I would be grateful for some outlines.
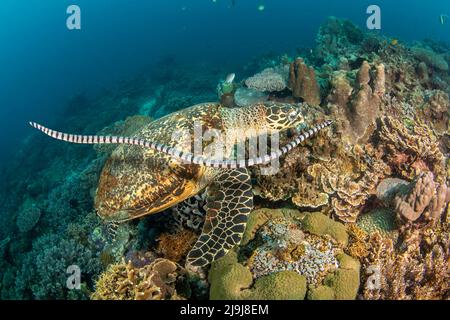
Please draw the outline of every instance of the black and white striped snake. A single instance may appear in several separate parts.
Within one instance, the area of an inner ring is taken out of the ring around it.
[[[181,151],[169,146],[152,141],[149,141],[144,139],[115,136],[78,135],[59,132],[45,127],[34,122],[28,123],[33,127],[41,131],[52,138],[72,143],[85,144],[123,144],[140,146],[153,149],[179,159],[183,161],[187,164],[194,164],[208,167],[229,169],[246,168],[258,165],[264,165],[284,155],[304,141],[312,137],[325,128],[331,125],[333,122],[328,120],[308,130],[297,136],[290,142],[281,148],[266,155],[261,157],[257,157],[243,160],[215,160],[187,152]]]

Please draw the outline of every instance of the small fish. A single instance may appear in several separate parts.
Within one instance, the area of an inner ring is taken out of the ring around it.
[[[264,11],[265,10],[265,6],[262,4],[258,6],[258,11]]]
[[[440,15],[439,18],[441,25],[443,25],[448,21],[446,20],[450,17],[447,15]]]
[[[235,78],[235,73],[230,73],[232,74],[228,74],[225,80],[225,83],[229,84],[233,83],[233,82]]]
[[[397,46],[399,42],[398,39],[392,39],[390,43],[391,43],[392,46]]]

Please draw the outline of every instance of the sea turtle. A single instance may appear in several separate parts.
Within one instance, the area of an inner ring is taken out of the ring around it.
[[[246,226],[247,218],[253,207],[252,185],[247,167],[266,163],[286,153],[301,142],[332,123],[327,121],[296,137],[292,142],[281,148],[263,156],[239,160],[233,159],[236,155],[235,146],[237,142],[247,140],[264,131],[271,134],[304,124],[303,111],[306,105],[266,102],[242,108],[228,109],[217,103],[204,103],[173,113],[154,121],[138,130],[133,137],[113,137],[73,135],[55,131],[32,122],[30,124],[53,138],[74,143],[95,144],[120,144],[105,163],[100,177],[95,199],[95,207],[99,215],[107,221],[121,222],[160,212],[181,202],[197,194],[206,188],[207,199],[205,223],[201,234],[187,258],[187,264],[194,267],[203,267],[222,256],[240,241]],[[220,141],[225,147],[225,160],[218,159],[212,150],[207,149],[212,146],[213,140],[203,139],[191,141],[198,130],[204,139],[204,135],[211,131],[217,134],[215,142]],[[192,152],[192,146],[199,143],[204,151],[200,155]]]

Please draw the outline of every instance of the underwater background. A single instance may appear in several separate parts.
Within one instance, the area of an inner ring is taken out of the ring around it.
[[[5,299],[89,299],[180,298],[197,299],[282,298],[289,299],[448,299],[448,146],[448,115],[450,87],[450,4],[449,0],[347,1],[305,0],[153,0],[149,1],[95,0],[59,1],[3,0],[0,5],[0,165],[0,298]],[[248,91],[257,88],[259,99],[306,102],[314,106],[306,118],[313,122],[329,117],[336,121],[333,133],[317,137],[318,143],[305,145],[284,160],[280,174],[269,178],[253,172],[256,207],[253,228],[246,231],[246,241],[238,251],[212,267],[207,278],[188,278],[182,262],[202,228],[204,199],[200,196],[186,204],[189,213],[179,208],[110,229],[95,215],[93,204],[100,173],[113,148],[72,145],[54,141],[38,133],[27,124],[31,120],[65,132],[85,134],[120,134],[129,136],[152,120],[196,104],[220,100],[224,92],[219,89],[228,73],[236,73],[233,96],[238,106],[252,103]],[[282,95],[245,80],[268,69],[285,81]],[[275,287],[273,292],[257,290],[278,273],[300,288],[295,292]],[[81,8],[81,30],[68,30],[66,8],[73,3]],[[367,8],[374,3],[381,8],[381,30],[367,30]],[[82,268],[82,288],[70,290],[66,284],[70,264]],[[280,238],[279,229],[302,232],[310,246],[303,248],[291,238]],[[366,285],[376,265],[384,278],[378,289]],[[159,290],[138,286],[151,275],[160,277]],[[242,276],[228,287],[219,278],[233,270]],[[235,287],[245,288],[248,277],[261,285],[235,296]],[[135,269],[140,276],[133,280],[138,292],[123,281]],[[308,74],[307,81],[289,71],[294,67]],[[275,252],[276,261],[266,261],[266,252]],[[287,249],[280,253],[275,244],[282,242]],[[324,165],[332,158],[336,167]],[[294,270],[296,275],[281,273]]]

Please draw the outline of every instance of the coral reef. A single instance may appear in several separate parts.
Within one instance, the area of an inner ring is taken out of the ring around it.
[[[42,212],[40,208],[34,203],[30,200],[24,201],[24,203],[16,219],[16,224],[20,232],[24,233],[30,231],[35,227],[39,220]]]
[[[435,184],[433,173],[429,172],[420,176],[413,181],[404,191],[402,190],[397,194],[394,200],[395,208],[399,218],[412,223],[422,217],[425,220],[437,221],[440,217],[444,210],[450,200],[450,190],[445,183],[441,184]]]
[[[446,61],[443,56],[437,54],[433,51],[432,50],[420,47],[412,47],[411,50],[415,58],[416,58],[422,62],[424,62],[427,66],[431,67],[440,71],[448,71],[449,69],[448,63]]]
[[[211,288],[210,294],[212,299],[251,299],[255,298],[274,299],[304,299],[306,295],[310,298],[349,299],[355,299],[359,286],[359,262],[343,253],[342,249],[348,245],[348,235],[344,226],[332,220],[320,213],[301,213],[296,210],[281,209],[277,210],[259,209],[251,213],[245,234],[237,252],[233,252],[213,263],[209,277]],[[288,283],[296,284],[296,290],[286,290]],[[262,284],[272,284],[261,293]],[[242,265],[240,256],[246,257]],[[291,278],[287,283],[285,278]]]
[[[39,135],[33,135],[23,141],[0,180],[4,197],[0,198],[0,295],[5,299],[205,299],[355,299],[449,299],[449,170],[450,46],[428,40],[411,45],[373,33],[366,33],[349,21],[331,17],[320,27],[315,48],[299,48],[294,56],[269,54],[257,57],[238,70],[247,76],[263,71],[241,82],[221,81],[216,90],[217,74],[226,74],[230,66],[183,64],[168,58],[157,63],[155,76],[141,75],[95,97],[79,94],[69,100],[64,115],[54,124],[71,132],[130,136],[153,119],[201,102],[219,100],[226,107],[241,107],[264,101],[304,102],[305,125],[281,134],[281,146],[307,126],[331,119],[334,125],[281,157],[278,173],[264,176],[261,168],[252,168],[256,209],[251,213],[241,244],[198,274],[188,273],[181,265],[204,225],[206,195],[199,194],[157,215],[117,226],[103,224],[92,208],[101,168],[115,145],[86,146],[50,143]],[[81,290],[69,290],[66,285],[67,266],[77,265],[82,269]]]
[[[421,299],[449,299],[448,285],[449,237],[448,226],[423,230],[423,237],[417,238],[408,244],[401,252],[397,252],[391,239],[382,238],[377,232],[369,238],[370,252],[363,262],[363,284],[361,298],[368,299],[412,300]]]

